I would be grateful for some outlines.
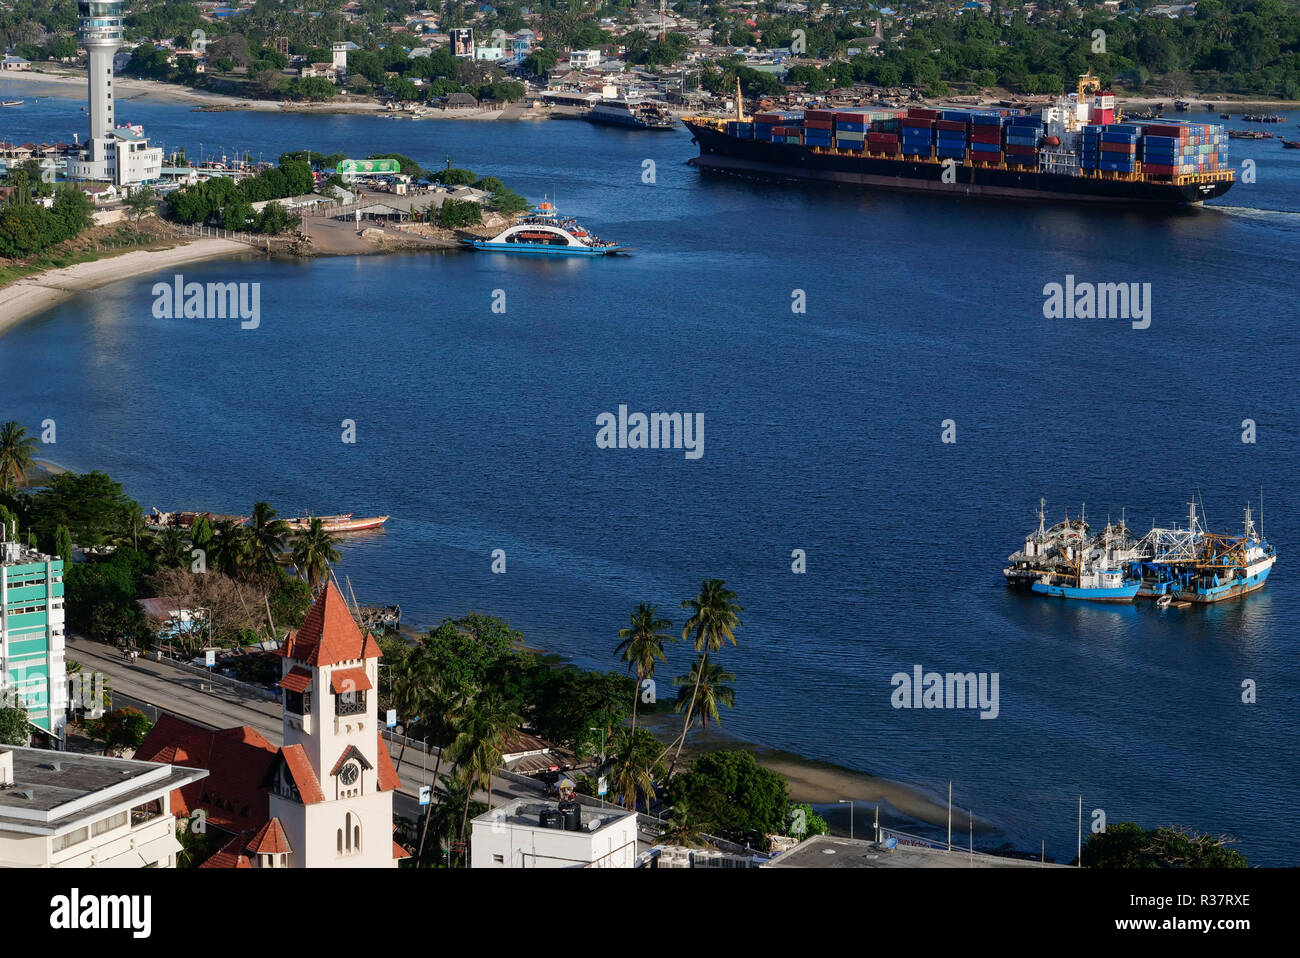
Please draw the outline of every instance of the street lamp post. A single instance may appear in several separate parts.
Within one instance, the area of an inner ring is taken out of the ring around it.
[[[852,841],[854,837],[854,800],[842,799],[837,803],[842,804],[850,804],[850,837]]]
[[[588,727],[592,731],[599,731],[601,734],[601,770],[603,770],[606,761],[605,742],[606,732],[604,728]],[[605,802],[603,794],[598,794],[603,809]],[[599,780],[600,776],[598,774],[598,780],[597,787],[599,792]]]

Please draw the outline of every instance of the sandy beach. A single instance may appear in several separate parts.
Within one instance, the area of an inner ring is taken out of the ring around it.
[[[184,264],[208,259],[241,255],[251,252],[248,246],[233,241],[217,239],[199,239],[161,250],[142,249],[24,277],[0,288],[0,337],[25,319],[42,312],[73,295],[130,277],[172,268]]]

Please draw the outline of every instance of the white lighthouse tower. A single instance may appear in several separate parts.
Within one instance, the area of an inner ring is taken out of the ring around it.
[[[113,57],[125,41],[122,23],[123,0],[78,0],[78,39],[88,54],[88,111],[90,119],[90,140],[111,137],[114,127],[113,104]]]
[[[113,57],[124,42],[122,19],[124,0],[78,0],[78,39],[88,54],[88,112],[90,120],[89,135],[82,158],[68,160],[68,175],[70,179],[107,181],[119,187],[130,187],[157,179],[161,175],[162,149],[150,147],[141,129],[117,129],[114,116]]]

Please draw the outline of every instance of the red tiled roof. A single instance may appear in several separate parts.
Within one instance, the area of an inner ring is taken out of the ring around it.
[[[237,835],[217,852],[199,866],[201,868],[252,868],[253,866],[249,858],[242,849],[243,833]]]
[[[395,841],[393,843],[393,857],[395,860],[399,860],[413,857],[413,853],[406,849]]]
[[[363,667],[349,669],[338,670],[331,673],[331,688],[335,694],[368,690],[373,688]]]
[[[186,816],[199,807],[207,814],[207,824],[234,833],[261,827],[269,816],[269,793],[264,784],[279,751],[254,729],[246,725],[218,731],[207,729],[163,713],[136,752],[136,759],[209,770],[209,776],[172,792],[173,809],[179,815]]]
[[[312,672],[302,667],[294,667],[278,682],[278,687],[299,693],[306,691],[310,686],[312,679]]]
[[[250,854],[269,854],[292,853],[292,848],[278,818],[272,818],[245,844],[245,850]]]
[[[381,731],[378,735],[377,771],[379,792],[399,789],[401,783]]]
[[[356,746],[347,746],[331,770],[330,775],[337,775],[344,764],[349,758],[355,758],[365,769],[369,769],[373,767]]]
[[[289,635],[279,651],[280,656],[294,659],[314,666],[331,665],[350,660],[378,658],[381,654],[378,644],[368,632],[363,634],[355,622],[336,586],[331,580],[317,598],[299,629]]]
[[[283,757],[303,804],[313,804],[325,801],[325,796],[313,771],[309,760],[302,746],[297,744],[282,747],[279,752]]]

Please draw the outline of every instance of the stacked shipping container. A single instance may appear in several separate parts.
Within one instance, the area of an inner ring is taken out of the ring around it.
[[[1158,124],[1144,124],[1142,128],[1141,147],[1142,172],[1153,175],[1181,175],[1219,171],[1227,168],[1227,137],[1222,126],[1206,124],[1162,122]]]

